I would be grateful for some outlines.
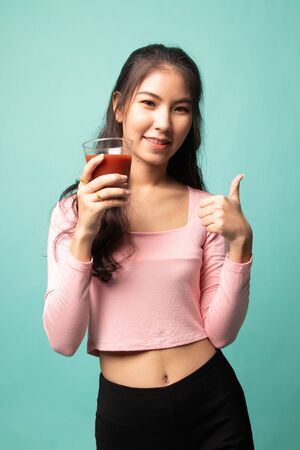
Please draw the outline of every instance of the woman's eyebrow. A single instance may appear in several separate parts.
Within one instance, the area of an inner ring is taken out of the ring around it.
[[[153,97],[159,99],[157,100],[161,100],[161,96],[160,98],[157,94],[152,93],[148,91],[140,91],[142,92],[138,92],[136,95],[144,94],[149,95]],[[174,102],[175,103],[187,103],[192,104],[192,100],[190,98],[186,97],[186,98],[179,99]]]

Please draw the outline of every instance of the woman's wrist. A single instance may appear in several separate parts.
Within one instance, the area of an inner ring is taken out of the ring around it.
[[[229,259],[233,261],[233,262],[242,263],[248,262],[250,260],[252,253],[253,234],[250,226],[250,230],[248,234],[244,236],[242,236],[235,240],[229,242],[229,250],[228,255]]]
[[[73,256],[79,260],[84,262],[88,262],[92,259],[91,252],[92,244],[95,236],[83,229],[76,227],[74,232],[70,246],[70,251]]]

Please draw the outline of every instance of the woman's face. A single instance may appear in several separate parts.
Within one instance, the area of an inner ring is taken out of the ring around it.
[[[123,123],[123,135],[128,138],[134,140],[133,156],[150,164],[160,164],[167,163],[169,159],[173,156],[183,143],[189,131],[192,124],[192,100],[188,89],[181,73],[172,68],[154,70],[149,76],[145,78],[141,84],[135,91],[128,109],[124,117],[120,116]]]

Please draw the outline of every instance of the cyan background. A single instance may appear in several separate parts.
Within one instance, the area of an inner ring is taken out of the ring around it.
[[[1,210],[1,383],[0,422],[1,450],[91,450],[95,448],[94,426],[99,370],[99,359],[86,355],[86,338],[73,358],[62,357],[50,348],[42,326],[43,297],[46,287],[46,243],[50,213],[61,192],[79,177],[84,162],[81,143],[94,136],[100,125],[113,84],[127,56],[136,48],[155,42],[181,46],[197,61],[203,77],[205,93],[204,110],[205,127],[203,169],[210,192],[228,195],[231,181],[236,174],[246,173],[241,185],[241,200],[244,213],[253,228],[254,238],[250,304],[247,317],[236,342],[222,350],[233,366],[245,391],[257,450],[298,450],[300,441],[299,412],[299,283],[299,138],[300,2],[289,0],[274,1],[222,0],[83,1],[2,0],[0,6],[0,40],[1,62],[0,78]]]

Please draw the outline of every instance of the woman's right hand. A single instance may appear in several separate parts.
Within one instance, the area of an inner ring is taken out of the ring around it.
[[[128,205],[130,192],[127,188],[128,184],[125,184],[128,177],[117,173],[101,175],[92,180],[92,174],[96,167],[103,161],[104,155],[100,154],[90,159],[85,165],[81,176],[86,182],[80,181],[77,192],[78,202],[78,219],[76,229],[84,233],[95,237],[99,230],[101,224],[101,220],[107,208],[124,206]],[[97,193],[101,196],[102,202],[97,195]]]

